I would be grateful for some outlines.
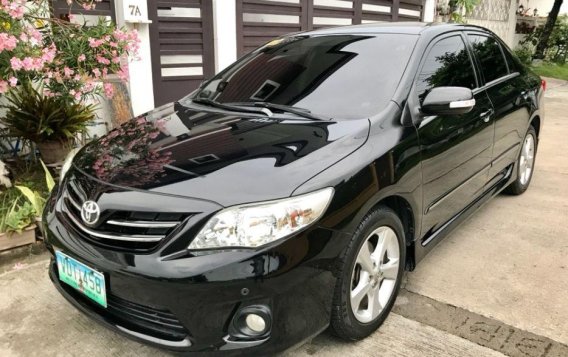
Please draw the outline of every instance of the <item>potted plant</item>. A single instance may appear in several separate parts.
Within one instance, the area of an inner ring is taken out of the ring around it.
[[[20,184],[12,188],[8,188],[9,192],[4,192],[0,199],[0,251],[17,247],[35,242],[36,238],[35,232],[36,224],[41,221],[41,215],[46,202],[47,195],[55,187],[55,182],[51,174],[45,165],[40,161],[45,177],[45,183],[40,179],[34,180],[32,186]]]
[[[86,126],[94,117],[94,106],[70,101],[66,98],[45,95],[42,91],[37,89],[30,83],[24,83],[6,94],[7,105],[0,106],[6,109],[6,115],[0,120],[8,129],[9,136],[26,138],[35,143],[45,163],[54,163],[64,160],[73,143],[74,138],[78,133],[82,133],[86,130]]]
[[[28,244],[34,243],[36,238],[35,235],[35,231],[36,225],[34,225],[36,213],[33,207],[28,201],[19,206],[18,201],[14,201],[12,206],[6,215],[0,219],[0,251],[10,249]]]
[[[28,6],[28,2],[17,0],[3,0],[0,4],[0,95],[4,94],[8,102],[4,106],[6,113],[0,120],[8,129],[11,135],[27,138],[36,144],[45,162],[50,163],[62,160],[70,149],[73,139],[86,129],[86,125],[94,118],[95,105],[100,96],[111,98],[113,94],[112,75],[126,81],[128,70],[127,57],[136,57],[139,46],[138,32],[119,29],[113,24],[103,19],[91,26],[73,24],[64,20],[51,18],[45,9],[49,9],[50,0],[36,0]],[[79,0],[78,3],[90,9],[94,8],[96,0]]]

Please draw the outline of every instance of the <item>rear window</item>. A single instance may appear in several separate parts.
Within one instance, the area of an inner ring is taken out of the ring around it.
[[[479,35],[468,35],[469,38],[472,44],[473,50],[475,55],[480,62],[486,83],[507,75],[508,73],[506,62],[500,47],[496,40],[490,37]]]
[[[392,98],[407,64],[417,39],[416,35],[386,34],[376,35],[345,35],[293,36],[273,41],[253,52],[213,78],[195,96],[202,98],[208,98],[223,103],[249,102],[260,101],[294,106],[309,109],[312,113],[340,119],[344,118],[348,119],[368,117],[380,112]]]

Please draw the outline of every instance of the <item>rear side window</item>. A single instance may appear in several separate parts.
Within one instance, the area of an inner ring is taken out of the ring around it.
[[[510,73],[519,72],[523,73],[522,65],[515,59],[513,55],[508,49],[504,48],[502,48],[506,58]]]
[[[432,88],[444,86],[452,86],[465,87],[473,89],[477,86],[472,63],[464,42],[461,36],[458,35],[446,38],[439,41],[432,46],[427,55],[417,80],[416,90],[421,102]]]
[[[506,62],[499,44],[493,38],[481,35],[470,35],[468,35],[473,48],[473,52],[481,64],[481,69],[484,75],[485,82],[489,82],[507,75],[508,73]]]

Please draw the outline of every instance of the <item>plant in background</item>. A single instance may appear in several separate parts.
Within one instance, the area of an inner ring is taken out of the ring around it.
[[[18,189],[32,206],[36,215],[36,219],[40,219],[42,213],[46,202],[46,198],[42,194],[42,193],[29,187],[21,185],[14,186]],[[45,178],[48,194],[54,188],[55,184],[54,180],[44,163],[40,161],[44,170],[45,174]]]
[[[36,89],[30,82],[25,82],[5,94],[7,104],[0,107],[6,109],[6,113],[0,122],[6,126],[11,137],[22,137],[36,143],[44,159],[48,162],[55,162],[63,160],[75,134],[85,132],[87,123],[94,118],[95,105],[79,103],[63,96],[48,96],[40,89]]]
[[[7,114],[0,122],[8,127],[12,135],[28,138],[36,143],[47,163],[62,160],[66,154],[71,139],[84,130],[87,122],[93,119],[95,107],[89,103],[97,100],[99,96],[113,97],[113,87],[108,76],[115,75],[126,82],[128,71],[127,57],[136,57],[139,46],[138,32],[119,29],[113,24],[101,19],[93,26],[78,25],[49,17],[49,0],[0,0],[0,95],[5,94],[8,99]],[[87,9],[93,9],[97,0],[68,0],[69,4],[76,3]],[[58,155],[49,155],[54,149]]]
[[[55,184],[54,180],[46,166],[40,161],[44,173],[43,178],[36,174],[34,178],[16,185],[15,188],[0,194],[0,234],[5,233],[21,233],[22,230],[33,225],[36,221],[40,219],[49,192],[54,188]],[[26,171],[29,173],[29,167]]]
[[[550,61],[562,64],[566,62],[568,43],[568,15],[561,16],[563,17],[558,18],[548,38],[548,42],[546,50],[544,52],[544,57],[538,57]],[[538,48],[541,40],[544,27],[537,27],[532,33],[529,34],[520,42],[521,46],[525,46],[534,48]],[[536,55],[534,50],[532,50],[532,56],[535,57]]]
[[[20,233],[26,228],[34,224],[36,215],[35,211],[33,207],[29,202],[25,202],[21,205],[17,205],[18,201],[14,201],[13,205],[9,211],[7,215],[0,220],[0,233],[6,233],[11,234],[16,233]]]
[[[471,14],[476,5],[479,3],[479,0],[450,0],[449,5],[451,13],[450,18],[451,22],[461,23],[465,23],[465,16]]]
[[[534,51],[529,44],[525,44],[524,45],[520,45],[515,48],[514,51],[515,54],[523,64],[527,65],[531,64]]]

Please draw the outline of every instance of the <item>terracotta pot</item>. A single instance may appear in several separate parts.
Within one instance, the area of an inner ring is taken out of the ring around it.
[[[9,234],[5,233],[0,233],[0,251],[6,250],[29,244],[34,243],[36,239],[35,230],[36,226],[33,225],[26,228],[20,233],[13,233]]]
[[[47,164],[51,164],[60,162],[64,160],[70,151],[72,147],[70,142],[52,141],[48,141],[42,142],[35,143],[41,155],[42,160]]]

